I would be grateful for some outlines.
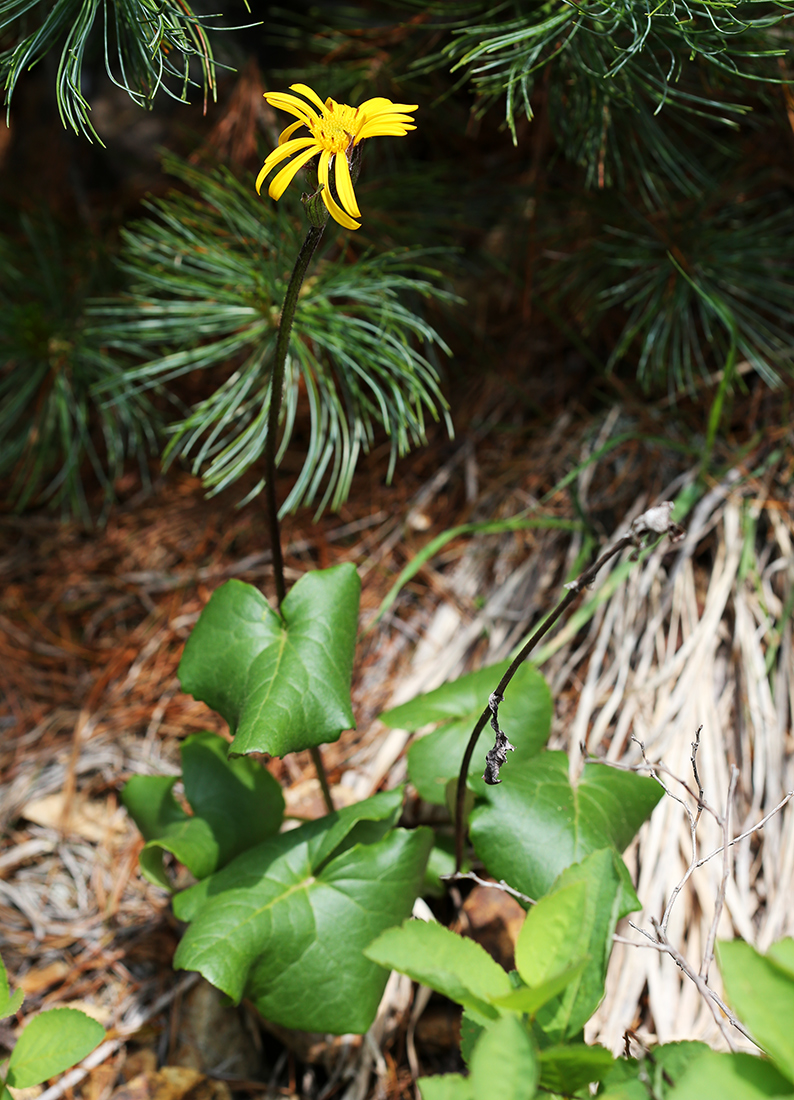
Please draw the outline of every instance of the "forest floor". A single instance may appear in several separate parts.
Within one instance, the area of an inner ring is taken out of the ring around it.
[[[141,877],[137,858],[143,842],[118,798],[131,774],[178,773],[180,741],[200,728],[229,733],[217,714],[180,692],[176,671],[184,642],[214,588],[234,576],[273,592],[264,516],[255,503],[237,510],[238,490],[208,501],[197,479],[175,469],[145,493],[131,473],[105,526],[93,529],[38,513],[0,518],[0,653],[4,694],[0,716],[0,924],[10,981],[27,993],[22,1016],[53,1005],[81,1006],[108,1028],[108,1042],[82,1081],[65,1079],[25,1096],[176,1100],[229,1094],[353,1099],[413,1097],[415,1074],[458,1069],[456,1009],[393,975],[369,1041],[289,1033],[262,1022],[251,1007],[227,1008],[209,985],[170,969],[180,930],[165,893]],[[483,379],[458,401],[455,441],[436,430],[425,449],[400,462],[392,485],[385,484],[385,448],[363,460],[349,500],[339,515],[287,517],[283,529],[288,584],[311,568],[353,560],[362,576],[361,627],[352,691],[358,727],[322,750],[335,801],[340,805],[405,781],[408,732],[386,729],[376,718],[384,709],[468,670],[501,659],[555,601],[582,545],[581,535],[544,528],[453,539],[420,569],[379,622],[375,615],[400,571],[432,538],[458,524],[530,514],[548,518],[583,518],[597,539],[605,544],[643,509],[696,481],[699,462],[684,444],[702,411],[697,402],[645,402],[617,383],[595,383],[581,400],[550,371],[531,380],[546,412],[541,416],[514,400],[518,377]],[[641,736],[652,756],[684,776],[695,728],[705,723],[701,767],[706,792],[720,805],[729,761],[741,769],[735,831],[758,821],[794,787],[794,678],[790,596],[794,579],[794,454],[791,423],[778,421],[780,400],[754,382],[733,409],[732,427],[687,524],[689,533],[681,547],[662,546],[617,588],[600,577],[586,615],[551,640],[541,666],[555,697],[553,745],[631,759],[631,735]],[[701,1037],[719,1043],[709,1012],[671,961],[621,944],[615,949],[606,998],[588,1034],[621,1051],[627,1029],[641,1040]],[[763,946],[794,929],[794,814],[788,804],[740,849],[720,933],[741,935]],[[644,854],[626,854],[652,914],[687,868],[689,833],[680,804],[665,799],[640,838]],[[508,963],[524,911],[502,892],[476,887],[432,903],[437,915]],[[696,956],[710,919],[720,867],[707,867],[679,901],[670,934]],[[284,788],[288,814],[310,819],[324,812],[318,781],[307,753],[266,762]],[[430,809],[409,796],[408,814],[425,821]],[[0,1045],[10,1046],[17,1023],[0,1027]]]

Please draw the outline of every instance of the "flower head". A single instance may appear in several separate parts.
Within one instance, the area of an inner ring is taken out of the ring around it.
[[[292,91],[299,92],[311,105],[291,94],[266,92],[264,96],[268,103],[297,117],[298,121],[291,124],[280,134],[278,146],[267,158],[256,180],[258,194],[265,178],[277,164],[292,158],[271,180],[268,191],[271,198],[278,200],[299,169],[319,154],[318,174],[322,199],[330,214],[338,223],[349,229],[357,229],[361,224],[353,219],[361,217],[354,191],[350,165],[356,147],[365,139],[376,136],[402,136],[415,128],[410,111],[416,110],[416,105],[396,104],[384,98],[369,99],[356,108],[340,104],[329,98],[323,103],[317,94],[306,85],[299,83],[290,86]],[[301,127],[307,128],[311,136],[291,137]],[[333,188],[328,175],[333,166]]]

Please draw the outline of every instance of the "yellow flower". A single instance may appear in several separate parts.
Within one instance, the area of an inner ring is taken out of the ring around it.
[[[356,108],[340,104],[329,98],[323,103],[315,92],[305,84],[297,83],[289,87],[304,96],[313,106],[288,93],[265,93],[264,98],[273,106],[293,114],[299,120],[290,125],[280,134],[278,146],[267,158],[256,180],[256,189],[258,194],[265,178],[275,166],[288,158],[293,157],[272,179],[268,191],[271,198],[278,200],[299,169],[319,153],[318,175],[322,199],[330,214],[338,223],[349,229],[359,229],[360,223],[352,219],[361,217],[354,191],[350,171],[350,163],[355,147],[365,139],[376,136],[402,136],[414,129],[412,116],[407,113],[416,109],[416,105],[396,104],[384,98],[369,99]],[[335,189],[339,203],[332,193],[329,181],[329,172],[333,164]],[[300,127],[307,127],[311,136],[291,138]]]

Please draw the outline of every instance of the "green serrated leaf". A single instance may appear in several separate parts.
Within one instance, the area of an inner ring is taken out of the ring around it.
[[[381,715],[381,721],[394,728],[417,729],[432,722],[444,722],[439,729],[414,741],[409,750],[408,759],[409,777],[423,799],[439,805],[445,805],[445,787],[448,781],[458,776],[461,762],[472,729],[510,663],[506,661],[471,673]],[[500,721],[516,747],[515,757],[522,759],[536,755],[545,744],[549,734],[552,710],[551,694],[543,677],[533,665],[525,664],[520,667],[500,708]],[[485,754],[490,746],[487,731],[482,734],[470,767],[470,777],[481,777],[485,766]]]
[[[574,887],[585,888],[578,914],[559,906],[556,933],[546,933],[542,913],[531,912],[526,920],[535,919],[522,943],[523,927],[516,948],[516,965],[529,985],[534,974],[546,968],[535,956],[536,952],[555,948],[564,957],[588,957],[588,962],[579,975],[571,981],[557,999],[546,1004],[537,1014],[537,1023],[552,1042],[561,1042],[576,1035],[594,1012],[603,997],[608,963],[615,929],[621,911],[622,883],[618,868],[619,858],[612,849],[602,849],[566,869],[555,884],[556,889],[535,906],[565,892],[569,902],[574,895],[566,893]]]
[[[766,958],[774,963],[774,965],[794,979],[794,938],[787,937],[771,945],[766,954]]]
[[[418,1078],[417,1083],[422,1100],[474,1100],[470,1079],[459,1074],[446,1074],[429,1077]]]
[[[775,961],[760,954],[749,944],[736,940],[717,944],[717,958],[728,1001],[756,1040],[783,1074],[794,1084],[794,1044],[792,1040],[794,1015],[794,978]],[[782,954],[786,957],[788,949],[784,948]]]
[[[187,738],[181,748],[185,794],[194,813],[190,817],[174,798],[172,792],[176,778],[161,776],[134,776],[122,791],[122,800],[147,841],[140,857],[142,872],[151,881],[170,890],[170,882],[163,868],[163,852],[170,852],[198,878],[202,879],[222,867],[242,851],[277,833],[283,819],[284,800],[280,785],[259,763],[243,759],[228,759],[228,742],[216,734],[204,730]]]
[[[540,986],[554,976],[581,962],[581,955],[577,953],[581,916],[587,903],[588,883],[580,879],[555,890],[539,900],[529,911],[520,931],[515,948],[516,967],[523,981],[531,988]]]
[[[478,1013],[468,1009],[464,1009],[461,1019],[460,1030],[461,1035],[460,1042],[461,1056],[468,1067],[471,1062],[471,1057],[477,1041],[488,1021]]]
[[[587,764],[575,790],[569,784],[567,754],[556,751],[544,751],[532,758],[520,760],[518,752],[511,754],[506,767],[502,769],[502,783],[494,787],[476,785],[489,804],[473,810],[470,831],[475,850],[493,877],[503,880],[537,900],[543,896],[564,869],[594,851],[611,845],[618,853],[624,851],[661,796],[662,790],[653,780],[597,764]],[[640,907],[627,872],[622,872],[624,893],[621,916]]]
[[[536,1014],[541,1007],[559,995],[569,985],[583,973],[589,961],[589,956],[574,962],[548,979],[530,987],[517,988],[505,997],[494,998],[493,1003],[500,1007],[532,1016]]]
[[[501,1013],[489,1003],[491,999],[509,993],[510,985],[508,975],[478,943],[461,936],[434,922],[408,920],[399,928],[391,928],[367,947],[364,953],[382,966],[397,970],[432,988],[487,1019],[495,1019]]]
[[[774,1066],[762,1058],[743,1053],[719,1053],[707,1051],[693,1061],[670,1092],[670,1097],[676,1100],[702,1100],[706,1097],[723,1097],[733,1100],[781,1100],[792,1095],[790,1082],[783,1077]]]
[[[578,1043],[550,1046],[539,1052],[540,1072],[540,1085],[543,1090],[570,1096],[593,1082],[600,1081],[607,1075],[615,1064],[615,1060],[608,1050],[600,1046],[590,1046]]]
[[[334,740],[355,724],[349,699],[361,583],[354,565],[346,563],[305,574],[292,588],[276,614],[256,588],[233,579],[217,589],[206,606],[186,646],[178,671],[183,689],[221,713],[234,733],[233,755],[257,751],[279,756]]]
[[[661,1100],[677,1094],[673,1091],[674,1087],[691,1065],[710,1049],[704,1042],[682,1041],[657,1046],[648,1051],[642,1061],[632,1058],[618,1058],[603,1080],[598,1095],[611,1100],[648,1100],[649,1094],[657,1096]]]
[[[237,1002],[245,995],[267,1019],[287,1027],[333,1033],[364,1032],[373,1019],[389,973],[363,955],[361,947],[407,916],[421,887],[433,836],[429,829],[393,830],[374,843],[345,847],[360,823],[368,821],[390,822],[399,811],[401,791],[373,798],[265,842],[235,858],[226,868],[174,898],[174,910],[180,919],[192,921],[176,952],[175,967],[196,970]]]
[[[10,992],[7,973],[2,958],[0,958],[0,1019],[16,1014],[24,1000],[24,994],[23,990],[19,989],[12,995]]]
[[[502,1100],[528,1100],[535,1095],[540,1075],[540,1068],[531,1038],[517,1016],[507,1015],[485,1028],[475,1046],[471,1059],[471,1074],[470,1079],[474,1100],[493,1100],[496,1096]]]
[[[78,1010],[67,1008],[58,1008],[44,1012],[33,1018],[23,1031],[10,1057],[6,1082],[10,1087],[23,1088],[36,1085],[65,1070],[81,1060],[95,1048],[105,1037],[105,1031],[99,1023]]]
[[[25,996],[23,989],[19,988],[11,995],[2,1011],[0,1011],[0,1019],[15,1015],[19,1010],[24,1002]]]

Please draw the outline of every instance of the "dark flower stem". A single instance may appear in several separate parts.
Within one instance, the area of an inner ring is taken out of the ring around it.
[[[619,540],[603,554],[571,584],[568,591],[548,617],[543,621],[508,667],[492,696],[501,700],[505,691],[518,669],[541,639],[587,586],[591,584],[604,564],[627,546],[637,543],[631,534]],[[469,765],[480,734],[493,712],[489,703],[480,716],[472,732],[463,757],[459,774],[456,795],[455,830],[455,851],[456,873],[461,871],[465,833],[465,801]]]
[[[291,332],[300,291],[307,269],[323,235],[324,227],[312,225],[300,249],[286,292],[281,314],[272,373],[269,413],[264,453],[265,475],[265,495],[276,590],[277,604],[279,612],[286,593],[275,479],[279,418],[282,404],[285,368]],[[315,746],[310,750],[327,808],[332,813],[335,809],[319,748]]]
[[[269,412],[264,454],[266,484],[265,490],[278,608],[284,600],[286,593],[275,481],[275,463],[286,359],[300,289],[310,262],[323,235],[324,227],[311,226],[299,252],[285,296],[281,314],[272,373]]]

